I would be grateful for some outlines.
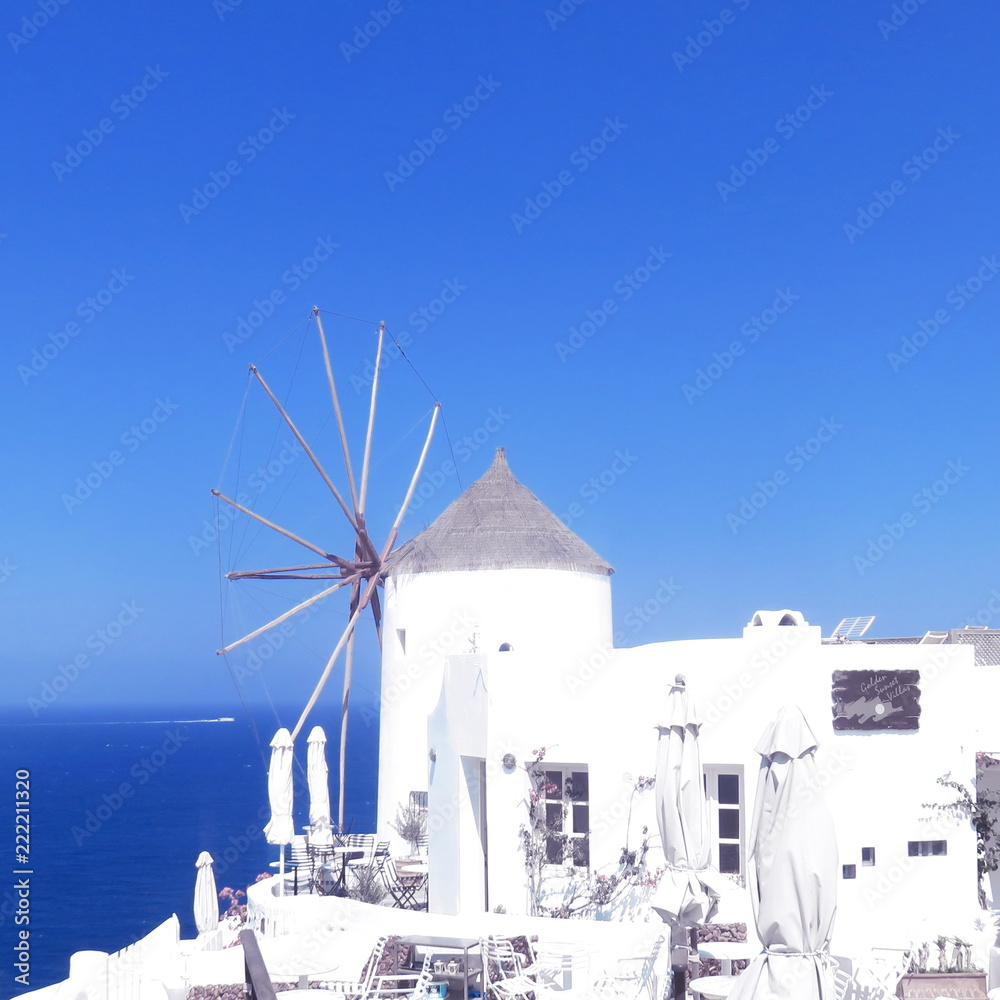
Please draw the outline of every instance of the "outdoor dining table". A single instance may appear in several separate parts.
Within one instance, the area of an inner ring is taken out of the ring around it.
[[[462,992],[460,996],[462,1000],[466,1000],[469,994],[470,950],[479,950],[480,944],[479,938],[463,938],[439,936],[409,936],[400,941],[403,946],[412,945],[433,950],[440,949],[462,953],[462,963],[461,972],[455,974],[455,979],[460,974],[462,979]],[[478,972],[478,968],[470,971]]]
[[[761,953],[761,946],[757,942],[744,941],[740,942],[730,941],[722,942],[701,942],[698,946],[699,957],[720,960],[722,964],[721,973],[724,977],[733,975],[732,964],[733,960],[750,959]]]
[[[291,990],[281,991],[281,997],[285,1000],[290,1000],[295,997],[301,997],[305,1000],[343,1000],[345,994],[334,991],[320,988],[315,990],[300,986]]]
[[[418,860],[396,859],[396,865],[397,871],[401,876],[416,875],[425,875],[429,873],[429,865],[427,861]]]
[[[309,976],[319,976],[328,977],[337,971],[339,963],[330,961],[321,954],[311,954],[303,948],[300,942],[293,937],[261,940],[258,944],[267,969],[273,980],[292,978],[297,980],[296,990],[309,990],[310,996],[317,991],[309,989]],[[311,1000],[322,1000],[318,997]]]
[[[736,983],[737,976],[711,976],[698,978],[690,982],[689,987],[692,992],[703,1000],[726,1000]]]
[[[344,890],[346,883],[346,873],[348,860],[364,856],[364,851],[358,847],[336,846],[334,847],[326,847],[322,849],[327,856],[339,861],[339,871],[336,884],[337,889]]]

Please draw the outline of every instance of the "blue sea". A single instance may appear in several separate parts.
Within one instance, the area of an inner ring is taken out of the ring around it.
[[[278,848],[266,844],[260,830],[268,820],[266,776],[270,740],[279,725],[272,709],[239,715],[231,708],[192,714],[191,709],[90,710],[26,724],[0,715],[0,753],[6,859],[0,871],[0,997],[6,998],[65,979],[71,953],[89,949],[112,952],[132,943],[175,912],[179,916],[183,937],[195,936],[192,909],[196,857],[204,849],[214,856],[217,886],[244,889],[278,857]],[[377,774],[378,729],[352,713],[349,734],[345,824],[360,832],[374,830]],[[317,711],[296,743],[295,823],[299,830],[308,820],[308,797],[305,785],[306,735],[313,724],[323,725],[328,735],[331,799],[336,811],[338,722],[331,714]],[[16,790],[28,771],[31,831],[28,866],[18,860],[15,821]],[[28,986],[15,982],[15,944],[22,929],[30,930],[30,977]],[[293,726],[297,709],[278,709],[280,724]],[[214,721],[229,714],[235,721]]]

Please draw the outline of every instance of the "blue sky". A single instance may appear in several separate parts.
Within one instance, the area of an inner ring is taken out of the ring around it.
[[[513,472],[613,565],[616,626],[624,644],[737,633],[757,608],[796,607],[828,633],[843,615],[877,614],[874,633],[897,635],[991,620],[997,566],[995,398],[998,301],[996,11],[969,3],[867,1],[819,8],[753,1],[615,6],[596,0],[427,5],[404,1],[284,6],[259,0],[120,5],[20,0],[4,12],[2,58],[10,93],[1,233],[5,487],[1,498],[4,702],[20,711],[79,661],[56,704],[236,704],[232,680],[215,648],[283,608],[299,591],[219,583],[220,571],[298,555],[238,523],[210,542],[214,487],[253,494],[258,510],[347,555],[346,525],[258,391],[235,438],[251,361],[257,363],[335,472],[339,466],[310,307],[326,314],[356,452],[360,452],[376,320],[384,320],[427,385],[398,356],[386,367],[375,442],[370,522],[383,538],[419,449],[431,404],[440,399],[445,423],[428,460],[423,499],[403,525],[413,535],[488,466],[494,446],[505,445]],[[347,614],[331,600],[242,684],[248,700],[304,698]],[[359,691],[378,683],[368,641]]]

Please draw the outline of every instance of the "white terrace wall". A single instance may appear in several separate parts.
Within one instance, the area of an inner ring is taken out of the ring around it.
[[[607,646],[555,655],[549,646],[484,656],[483,674],[488,706],[487,738],[490,906],[502,903],[510,913],[525,909],[525,879],[517,832],[527,817],[525,764],[542,744],[547,747],[547,763],[587,764],[590,773],[591,867],[616,866],[622,846],[636,847],[643,824],[649,825],[656,846],[652,791],[635,791],[635,778],[654,773],[657,723],[675,674],[683,673],[702,717],[702,764],[743,767],[743,835],[746,848],[760,759],[753,749],[780,704],[801,706],[820,743],[817,758],[824,787],[836,824],[842,863],[856,864],[856,879],[839,879],[838,944],[890,943],[965,932],[976,911],[975,839],[970,823],[934,812],[925,803],[953,801],[956,795],[935,783],[944,774],[973,785],[976,749],[1000,745],[1000,729],[990,716],[997,703],[997,681],[990,668],[975,668],[971,649],[965,646],[821,644],[819,628],[807,626],[748,627],[741,638],[671,642],[609,652]],[[832,720],[831,678],[833,670],[915,670],[921,673],[919,730],[835,733]],[[909,858],[908,841],[947,840],[947,856]],[[862,866],[861,847],[875,848],[875,866]],[[511,771],[500,765],[505,753],[514,754],[519,766]],[[461,713],[459,692],[448,711]]]
[[[438,701],[446,657],[470,652],[473,634],[477,634],[477,649],[495,653],[505,642],[517,653],[528,653],[552,663],[594,648],[611,649],[611,596],[608,576],[565,571],[532,569],[425,573],[392,577],[386,582],[380,713],[380,770],[378,801],[378,837],[393,840],[395,849],[401,848],[389,825],[399,805],[408,802],[410,791],[428,789],[427,719]],[[502,671],[509,653],[499,654],[494,671]]]

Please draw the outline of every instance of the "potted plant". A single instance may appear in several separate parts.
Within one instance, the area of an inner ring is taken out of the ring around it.
[[[411,857],[416,857],[427,832],[427,816],[425,810],[410,802],[408,806],[398,805],[396,817],[390,824],[391,828],[404,840],[411,846]]]
[[[925,942],[919,949],[910,972],[904,975],[899,984],[897,995],[905,1000],[916,1000],[920,998],[961,998],[965,1000],[983,1000],[987,997],[985,973],[971,965],[971,944],[959,938],[941,935],[935,940],[937,969],[932,969],[930,959],[931,947]],[[949,943],[953,946],[950,959],[947,952]]]

